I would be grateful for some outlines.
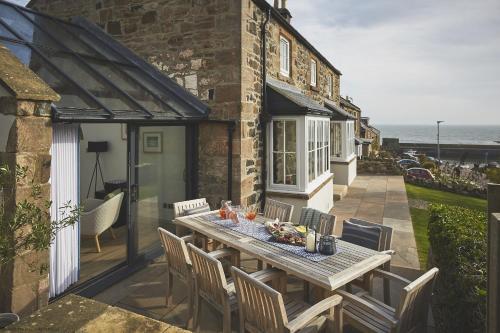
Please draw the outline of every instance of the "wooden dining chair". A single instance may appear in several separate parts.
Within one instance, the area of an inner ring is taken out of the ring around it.
[[[210,212],[210,207],[205,198],[200,198],[186,201],[178,202],[173,203],[174,213],[174,219],[179,217],[192,215],[201,213]],[[196,241],[201,243],[201,247],[206,251],[208,250],[208,246],[209,240],[204,236],[199,234],[195,234]],[[192,231],[182,226],[176,225],[176,235],[180,237],[190,234]]]
[[[266,218],[274,220],[274,219],[278,218],[280,222],[290,222],[292,217],[294,206],[292,205],[275,200],[267,198],[266,197],[263,215]]]
[[[387,226],[358,219],[352,218],[343,222],[342,240],[374,250],[391,254],[395,254],[392,248],[393,229]],[[383,287],[384,301],[386,304],[390,304],[390,280],[386,278],[383,278]],[[362,281],[358,279],[353,281],[352,284],[353,284],[366,289],[366,284],[369,283],[366,279]],[[383,270],[390,272],[390,261],[385,263],[382,267]],[[352,291],[349,286],[348,287],[348,291]]]
[[[336,217],[333,215],[327,214],[315,209],[311,208],[304,207],[301,211],[301,215],[300,219],[299,224],[313,229],[318,233],[322,235],[333,235],[334,233],[336,222]]]
[[[374,298],[366,291],[362,291],[354,295],[344,291],[335,292],[343,298],[343,316],[345,323],[350,325],[362,332],[426,332],[428,319],[428,307],[430,303],[436,277],[439,271],[437,268],[433,268],[427,272],[413,282],[389,272],[377,269],[372,274],[385,277],[404,286],[397,309],[391,307]]]
[[[233,267],[231,269],[234,281],[238,303],[240,322],[240,332],[279,333],[287,332],[291,333],[300,331],[315,332],[327,326],[331,327],[334,326],[336,332],[342,332],[342,298],[337,295],[332,296],[312,306],[306,303],[284,297],[280,292],[272,288],[248,274],[237,268]],[[322,315],[327,312],[327,316]],[[273,274],[281,274],[277,272]]]
[[[238,309],[237,301],[234,284],[226,279],[222,265],[219,259],[224,258],[234,258],[238,252],[230,248],[226,248],[207,253],[196,247],[191,244],[187,244],[191,260],[195,283],[194,305],[193,309],[194,317],[193,323],[194,329],[199,330],[201,307],[201,300],[204,300],[220,313],[223,315],[223,332],[227,333],[231,332],[231,313]],[[276,279],[282,279],[278,283],[286,283],[286,274],[283,273],[277,277],[274,273],[281,271],[274,269],[269,269],[252,273],[252,277],[264,282],[271,281],[269,277]]]
[[[180,281],[186,285],[188,297],[188,316],[186,324],[188,328],[192,326],[193,310],[193,290],[194,284],[192,272],[192,266],[186,245],[186,241],[193,241],[194,239],[193,235],[184,236],[182,238],[175,235],[162,228],[158,228],[160,239],[164,250],[167,267],[167,274],[166,307],[172,306],[173,280],[174,275]]]

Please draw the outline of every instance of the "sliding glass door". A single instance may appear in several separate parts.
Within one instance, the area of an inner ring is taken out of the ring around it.
[[[158,227],[173,230],[172,220],[173,216],[173,202],[184,201],[187,197],[186,132],[186,126],[140,126],[135,128],[136,143],[133,161],[132,207],[132,220],[134,235],[135,253],[140,257],[152,251],[159,249]]]

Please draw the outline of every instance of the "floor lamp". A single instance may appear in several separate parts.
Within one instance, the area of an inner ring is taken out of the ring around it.
[[[91,187],[94,182],[94,195],[97,190],[97,184],[99,176],[100,176],[101,181],[104,188],[104,183],[102,171],[100,161],[100,154],[108,151],[108,144],[106,141],[96,142],[90,142],[89,140],[88,145],[87,152],[92,153],[93,151],[96,155],[96,158],[87,194],[87,199],[89,196]],[[95,179],[95,184],[94,181]]]

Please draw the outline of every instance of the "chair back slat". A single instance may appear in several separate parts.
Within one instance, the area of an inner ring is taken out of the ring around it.
[[[327,214],[320,211],[312,208],[307,208],[302,208],[299,224],[315,230],[319,233],[323,235],[333,235],[335,230],[336,218],[334,215]]]
[[[253,278],[249,275],[236,267],[231,268],[237,294],[240,313],[240,324],[245,326],[240,330],[245,331],[264,333],[281,333],[285,331],[285,326],[288,322],[282,295],[265,284]]]
[[[195,285],[198,293],[204,296],[205,299],[209,300],[212,304],[220,309],[222,308],[226,300],[227,290],[227,283],[221,262],[200,249],[188,243],[189,254],[191,259],[193,272],[195,279]]]
[[[379,242],[378,251],[385,251],[390,250],[392,249],[392,245],[393,229],[390,227],[384,225],[353,218],[346,220],[351,223],[363,226],[370,227],[377,227],[381,229],[381,234]]]
[[[206,198],[198,198],[200,199],[187,200],[189,201],[176,202],[173,204],[174,210],[174,218],[179,218],[177,217],[185,216],[185,210],[201,207],[208,204],[207,203]]]
[[[188,278],[190,274],[190,268],[191,262],[188,253],[186,245],[183,239],[182,239],[162,228],[158,228],[158,230],[161,242],[164,249],[167,266],[168,270],[178,274],[182,277]]]
[[[433,268],[427,272],[404,288],[401,297],[400,303],[396,312],[396,316],[399,320],[398,332],[408,332],[412,331],[417,332],[421,331],[427,324],[428,307],[430,303],[436,277],[439,271],[437,268]]]
[[[292,217],[293,211],[294,206],[289,204],[270,199],[266,198],[264,210],[263,214],[265,218],[274,219],[278,218],[282,222],[290,222]]]

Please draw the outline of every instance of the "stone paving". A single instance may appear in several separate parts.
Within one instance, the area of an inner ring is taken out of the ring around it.
[[[390,263],[394,266],[418,271],[420,267],[406,191],[403,177],[399,176],[369,176],[358,176],[349,188],[348,195],[341,200],[335,203],[332,213],[337,216],[338,221],[342,221],[349,218],[354,217],[372,222],[389,226],[394,229],[393,242],[393,249],[397,252]],[[336,233],[341,234],[342,223],[338,223]]]

